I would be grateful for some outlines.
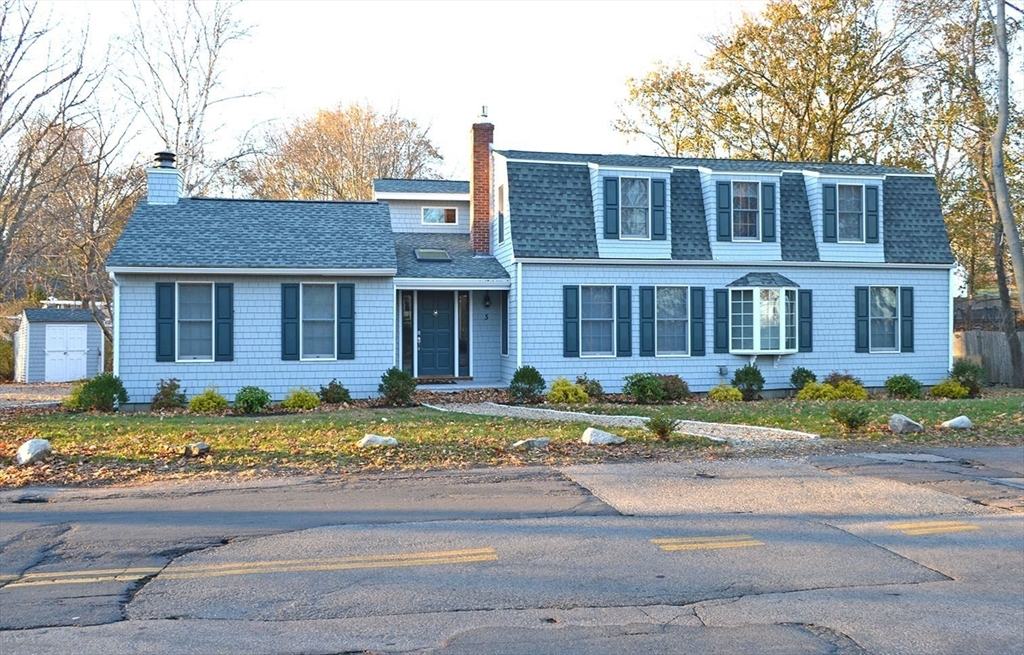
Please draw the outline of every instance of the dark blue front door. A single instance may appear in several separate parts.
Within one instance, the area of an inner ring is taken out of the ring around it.
[[[449,291],[419,291],[418,299],[418,377],[446,376],[454,376],[454,294]]]

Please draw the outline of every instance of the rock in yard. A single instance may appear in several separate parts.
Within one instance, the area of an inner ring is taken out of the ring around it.
[[[601,430],[596,428],[590,427],[585,430],[581,439],[583,443],[593,445],[599,445],[620,444],[626,441],[624,438]]]
[[[946,421],[941,424],[942,428],[963,429],[973,429],[973,424],[967,416],[962,415],[947,421]]]
[[[363,448],[373,446],[385,446],[389,447],[399,445],[396,438],[371,434],[366,434],[361,440],[357,442],[357,446]]]
[[[188,457],[199,457],[207,455],[210,450],[210,446],[204,442],[198,442],[187,445],[183,448],[183,454]]]
[[[21,445],[16,454],[17,463],[20,465],[29,465],[39,461],[43,461],[52,451],[49,441],[44,439],[30,439]]]
[[[547,449],[551,438],[541,437],[539,438],[533,438],[519,441],[513,444],[512,448],[535,449]]]
[[[889,424],[890,431],[896,434],[923,432],[923,425],[902,414],[895,414],[890,417]]]

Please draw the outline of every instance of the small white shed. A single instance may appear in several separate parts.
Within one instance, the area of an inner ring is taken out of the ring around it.
[[[19,382],[66,382],[91,377],[103,370],[104,350],[104,340],[101,328],[95,321],[90,310],[72,309],[32,308],[23,310],[19,329],[14,336],[15,364],[15,380]]]

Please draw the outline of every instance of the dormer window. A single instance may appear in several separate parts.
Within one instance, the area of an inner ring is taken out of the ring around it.
[[[746,181],[717,181],[715,189],[717,232],[716,237],[718,242],[776,242],[776,184],[772,182]]]
[[[623,177],[619,179],[620,187],[620,239],[650,239],[650,205],[649,178]]]
[[[822,184],[823,242],[828,243],[863,244],[879,243],[879,186],[860,184]]]
[[[734,240],[741,240],[760,241],[760,184],[756,182],[743,182],[737,181],[732,183],[732,234]]]
[[[837,185],[838,205],[838,242],[864,242],[864,222],[863,185]]]
[[[422,207],[422,224],[427,225],[455,225],[458,221],[458,213],[457,208],[451,207]]]

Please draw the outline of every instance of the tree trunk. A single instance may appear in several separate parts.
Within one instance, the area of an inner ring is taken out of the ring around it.
[[[1002,325],[1009,349],[1012,372],[1011,387],[1024,388],[1024,353],[1017,337],[1016,316],[1010,298],[1003,255],[1003,233],[1001,221],[996,221],[994,228],[994,241],[995,265],[1002,316]]]

